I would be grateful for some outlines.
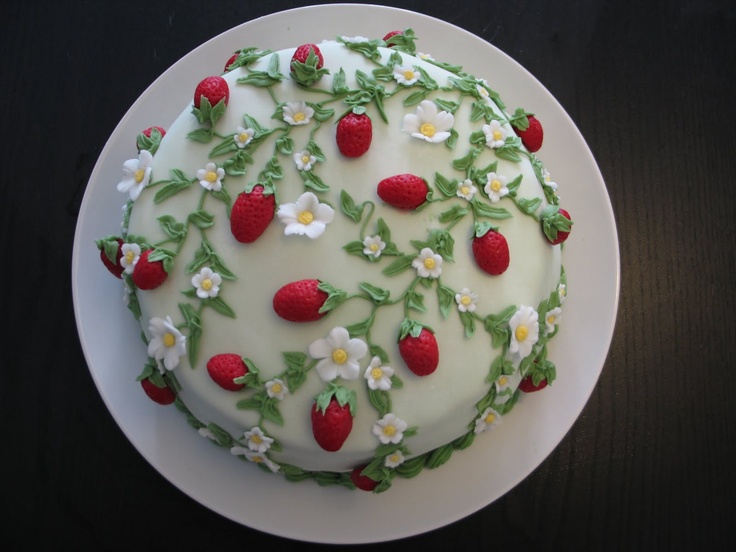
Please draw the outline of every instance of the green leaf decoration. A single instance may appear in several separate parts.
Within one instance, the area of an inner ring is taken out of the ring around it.
[[[305,87],[310,87],[321,79],[325,75],[329,74],[329,70],[325,68],[319,68],[319,57],[311,47],[309,53],[304,62],[296,60],[292,60],[290,66],[292,75],[296,82]]]
[[[536,197],[531,199],[521,198],[517,199],[517,205],[522,212],[526,214],[531,216],[535,216],[535,214],[538,209],[542,204],[542,198]]]
[[[214,223],[214,215],[202,209],[190,213],[187,220],[191,224],[192,224],[198,228],[203,230],[211,227]]]
[[[364,208],[364,205],[357,205],[352,197],[347,191],[343,189],[340,194],[340,207],[343,213],[354,221],[356,222],[360,222]],[[361,254],[362,252],[362,242],[358,242],[361,244]]]
[[[163,136],[157,127],[152,127],[150,133],[150,137],[142,133],[137,136],[136,140],[137,150],[145,150],[149,151],[151,155],[155,155]]]
[[[502,207],[497,207],[481,201],[474,197],[470,204],[476,218],[504,219],[512,217],[512,215],[509,211]]]
[[[180,303],[179,308],[185,321],[186,326],[188,329],[188,358],[191,368],[194,369],[196,365],[196,360],[198,355],[199,345],[202,333],[201,319],[190,303]]]
[[[370,402],[378,412],[378,416],[382,417],[391,411],[391,402],[390,393],[380,390],[375,390],[369,389],[368,393]]]
[[[447,210],[441,213],[439,217],[439,221],[444,224],[450,224],[455,222],[461,219],[468,214],[469,210],[461,205],[457,204]]]
[[[458,179],[449,179],[445,177],[439,173],[435,173],[435,177],[434,184],[437,189],[443,196],[448,197],[454,197],[457,195],[458,185]]]
[[[372,312],[368,318],[364,320],[351,325],[347,325],[346,329],[351,337],[362,336],[366,335],[370,330],[374,322],[375,318],[375,312]]]
[[[361,290],[365,292],[371,299],[376,305],[380,305],[385,304],[388,300],[390,296],[390,291],[373,285],[366,282],[362,282],[358,284]]]
[[[394,276],[399,274],[412,266],[412,262],[416,256],[410,255],[402,255],[397,258],[383,270],[383,273],[388,276]]]
[[[448,444],[438,448],[430,452],[425,465],[430,469],[434,469],[446,463],[450,458],[454,450],[452,444]]]
[[[170,215],[163,215],[157,219],[163,232],[172,240],[176,242],[180,242],[183,241],[187,234],[187,225],[176,221],[174,217]]]
[[[449,315],[455,303],[455,292],[449,287],[442,285],[438,285],[437,288],[438,301],[443,318],[448,318]]]
[[[415,290],[411,290],[406,292],[406,302],[407,308],[414,310],[418,312],[423,313],[427,311],[427,309],[424,303],[424,295]]]
[[[332,92],[333,96],[340,97],[345,95],[349,92],[349,88],[346,84],[346,76],[342,66],[339,71],[333,75]]]
[[[506,344],[510,338],[508,323],[511,317],[516,312],[517,308],[516,306],[510,306],[500,313],[493,315],[488,315],[484,320],[484,324],[486,331],[490,333],[492,338],[492,345],[494,348],[498,348]]]
[[[347,293],[343,290],[336,288],[330,284],[321,281],[318,285],[318,290],[322,291],[328,294],[328,297],[325,302],[319,310],[320,313],[325,313],[335,309],[347,299]]]
[[[475,318],[472,313],[466,312],[459,312],[460,318],[464,328],[465,332],[465,336],[468,338],[472,337],[475,331]]]
[[[217,296],[218,297],[203,299],[202,301],[204,305],[212,308],[220,314],[230,318],[236,318],[236,314],[229,305],[227,305],[221,297]]]

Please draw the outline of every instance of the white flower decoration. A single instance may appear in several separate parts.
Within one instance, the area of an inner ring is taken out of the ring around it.
[[[425,140],[432,143],[439,143],[447,140],[450,136],[450,131],[454,123],[454,116],[450,113],[446,111],[438,111],[437,107],[432,101],[424,100],[417,106],[415,114],[408,114],[404,116],[402,131],[410,133],[413,137]]]
[[[487,81],[481,79],[476,86],[476,91],[479,97],[487,101],[490,101],[490,94],[487,88]]]
[[[473,312],[476,310],[478,298],[477,294],[471,291],[467,288],[463,288],[460,293],[456,293],[455,298],[459,312]]]
[[[307,105],[304,101],[298,102],[287,102],[283,109],[283,120],[294,126],[305,125],[309,123],[314,115],[314,109]]]
[[[284,382],[278,378],[274,378],[276,379],[267,382],[265,386],[267,393],[270,398],[274,398],[280,401],[284,399],[285,395],[289,392],[288,388]]]
[[[124,267],[124,272],[127,274],[132,274],[141,254],[141,249],[139,245],[135,243],[124,243],[121,248],[122,254],[120,261],[121,266]]]
[[[560,303],[561,304],[563,304],[566,298],[567,293],[565,284],[560,284],[558,288],[558,295]]]
[[[421,52],[417,52],[416,55],[417,58],[427,61],[434,61],[434,59],[430,54]]]
[[[117,185],[117,190],[122,193],[128,193],[130,200],[135,201],[139,196],[143,188],[148,185],[152,171],[153,157],[149,151],[141,149],[138,159],[131,159],[126,161],[123,165],[123,178]]]
[[[148,346],[148,355],[152,357],[157,361],[163,361],[163,367],[167,370],[173,370],[178,366],[180,358],[186,353],[186,338],[173,324],[172,319],[168,316],[164,319],[154,317],[149,322],[149,330],[152,336]],[[159,368],[163,374],[164,370],[161,367],[161,362],[159,362]]]
[[[351,37],[345,36],[341,36],[341,40],[346,43],[361,43],[370,42],[370,39],[362,36],[357,36]]]
[[[206,427],[202,427],[198,429],[198,431],[199,435],[214,441],[215,440],[215,436],[212,432],[211,430]]]
[[[368,383],[368,387],[372,390],[379,390],[388,391],[392,386],[391,378],[395,371],[389,366],[383,366],[380,359],[378,356],[374,356],[371,361],[364,374],[364,376]]]
[[[294,161],[299,171],[309,171],[317,160],[315,156],[311,155],[310,151],[304,150],[304,151],[296,153],[293,156]]]
[[[492,120],[489,124],[483,125],[482,130],[486,139],[486,145],[491,148],[498,148],[504,145],[507,134],[507,130],[503,128],[498,120]]]
[[[191,282],[196,289],[197,296],[202,299],[213,298],[218,295],[222,278],[219,274],[213,271],[209,267],[205,267],[200,270],[200,272],[192,277]]]
[[[388,413],[381,419],[375,422],[372,429],[373,434],[379,439],[382,444],[398,444],[403,438],[403,433],[407,428],[407,423],[400,419],[394,413]]]
[[[552,181],[550,172],[546,169],[543,169],[542,173],[544,185],[548,187],[553,191],[556,192],[558,188],[558,184],[556,182]]]
[[[511,337],[509,351],[519,357],[524,358],[530,354],[533,346],[538,340],[539,334],[538,314],[535,309],[529,306],[521,306],[511,318],[509,322],[511,333]]]
[[[487,183],[484,190],[488,195],[492,203],[498,202],[503,197],[509,194],[509,190],[507,186],[507,178],[494,172],[492,172],[487,175]]]
[[[260,453],[264,453],[268,451],[274,440],[264,434],[262,430],[257,426],[250,429],[252,430],[244,432],[244,437],[247,441],[249,450]]]
[[[364,248],[363,253],[367,256],[377,258],[381,255],[387,244],[381,240],[380,236],[376,235],[374,236],[367,236],[363,241]]]
[[[545,321],[546,329],[547,333],[552,333],[555,329],[555,328],[559,323],[561,319],[561,308],[557,307],[546,313]]]
[[[466,179],[458,185],[456,195],[468,201],[471,201],[477,192],[477,188],[473,184],[472,180]]]
[[[497,394],[510,388],[511,382],[510,378],[506,375],[501,375],[496,381],[495,383]]]
[[[329,205],[321,203],[315,194],[311,192],[304,192],[295,203],[283,204],[279,207],[277,214],[281,222],[286,225],[284,235],[305,235],[312,239],[320,237],[324,233],[326,226],[334,219],[334,210]]]
[[[250,461],[267,466],[273,473],[279,472],[279,466],[268,458],[265,454],[257,452],[238,446],[235,446],[230,449],[231,454],[236,455],[245,456]]]
[[[501,415],[497,411],[492,408],[487,408],[475,422],[474,434],[477,435],[492,428],[501,423]]]
[[[225,172],[223,168],[217,167],[216,163],[208,162],[203,169],[198,169],[196,175],[197,179],[199,180],[202,187],[208,190],[218,192],[222,189],[222,184],[221,180],[225,177]]]
[[[415,83],[420,77],[420,73],[411,66],[403,65],[395,65],[393,69],[393,76],[397,83],[402,85],[409,86]]]
[[[437,278],[441,275],[443,259],[439,254],[435,254],[430,248],[423,248],[420,253],[412,262],[412,266],[416,269],[419,276],[423,278]]]
[[[243,149],[250,143],[253,138],[255,133],[254,129],[250,128],[247,129],[241,126],[237,126],[236,132],[233,136],[234,141],[238,148]]]
[[[322,380],[328,382],[340,377],[346,380],[356,380],[359,375],[359,361],[368,353],[368,345],[363,341],[356,338],[350,338],[348,330],[342,327],[336,327],[331,330],[326,338],[320,338],[309,345],[309,354],[314,359],[320,359],[316,366],[316,370]]]
[[[392,468],[398,467],[400,465],[405,461],[405,457],[400,450],[397,450],[392,453],[386,456],[384,462],[385,467]]]

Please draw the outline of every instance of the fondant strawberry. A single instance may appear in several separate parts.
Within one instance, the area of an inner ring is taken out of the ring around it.
[[[142,290],[151,290],[160,286],[167,278],[168,274],[166,271],[162,260],[157,260],[151,261],[150,258],[155,249],[147,249],[141,253],[140,257],[134,268],[132,275],[132,280],[136,287]]]
[[[322,68],[324,64],[324,58],[319,48],[315,44],[307,43],[297,47],[291,59],[292,67],[295,61],[302,64],[306,63],[310,53],[313,52],[317,57],[316,69]]]
[[[366,465],[362,465],[353,469],[350,474],[351,480],[356,487],[361,490],[368,491],[372,491],[378,486],[379,482],[372,479],[367,476],[362,474],[362,471],[365,469]]]
[[[236,199],[231,210],[230,223],[232,234],[239,243],[251,243],[258,239],[265,231],[274,216],[275,210],[275,197],[273,193],[265,193],[264,186],[257,185],[249,192],[242,192]]]
[[[410,321],[404,321],[399,341],[399,351],[402,358],[409,369],[415,374],[419,376],[426,376],[432,373],[437,369],[439,361],[439,348],[434,333],[427,328]]]
[[[384,179],[380,181],[377,187],[377,194],[386,203],[396,208],[404,210],[414,210],[426,202],[427,196],[429,189],[425,180],[418,176],[411,174],[399,174]]]
[[[538,384],[534,384],[532,376],[528,375],[523,378],[522,379],[519,385],[519,389],[523,392],[528,393],[538,391],[546,387],[548,383],[546,379],[542,379]]]
[[[334,452],[340,449],[351,432],[355,410],[355,392],[331,383],[324,392],[317,396],[314,405],[311,410],[311,420],[313,435],[318,445],[323,449],[330,452]]]
[[[387,45],[391,45],[390,39],[394,36],[402,34],[402,31],[398,30],[388,32],[383,38],[383,41],[387,43]]]
[[[571,230],[572,222],[570,214],[564,209],[551,206],[544,210],[541,216],[543,232],[548,241],[553,245],[557,245],[566,241],[569,236]]]
[[[202,97],[206,98],[211,106],[214,107],[222,101],[227,105],[229,98],[229,87],[225,79],[219,76],[209,76],[202,80],[196,87],[194,95],[194,107],[200,110]]]
[[[124,270],[120,262],[122,255],[122,250],[123,240],[119,238],[113,237],[111,238],[106,238],[96,241],[97,245],[100,251],[100,257],[103,264],[112,274],[118,278],[122,278],[122,274]],[[116,260],[113,261],[113,255]]]
[[[294,322],[307,322],[317,320],[323,317],[326,313],[320,311],[330,295],[318,288],[320,282],[315,279],[305,279],[286,284],[275,293],[272,301],[274,310],[280,318]]]
[[[543,128],[538,119],[532,115],[527,115],[528,122],[528,126],[524,131],[516,127],[514,129],[516,133],[521,139],[525,147],[531,152],[535,152],[541,149],[544,135]]]
[[[510,254],[508,244],[505,237],[499,232],[491,228],[484,233],[476,232],[472,242],[472,250],[475,261],[478,267],[485,272],[491,275],[500,275],[506,271],[510,262]]]
[[[175,401],[176,397],[175,393],[167,386],[159,387],[148,378],[145,378],[140,381],[142,387],[148,397],[155,402],[161,405],[167,405],[171,404]]]
[[[151,138],[152,132],[155,128],[160,134],[162,138],[166,133],[165,129],[159,126],[154,126],[146,128],[142,132],[142,134],[148,138]]]
[[[351,111],[341,118],[337,125],[336,134],[336,141],[338,148],[343,155],[350,158],[356,158],[361,156],[367,152],[370,147],[372,139],[372,122],[369,116],[364,113],[356,113]]]
[[[319,48],[314,44],[302,44],[297,48],[292,56],[290,64],[290,72],[293,79],[303,86],[311,86],[322,78],[322,76],[330,72],[324,68],[324,58]]]
[[[238,57],[238,53],[236,52],[230,56],[226,62],[224,68],[224,72],[228,72],[229,71],[229,67],[235,62]]]
[[[234,378],[242,377],[248,373],[248,369],[242,357],[239,355],[231,353],[221,353],[210,358],[207,363],[207,370],[210,376],[215,383],[224,389],[231,391],[238,391],[244,388],[245,384],[238,384],[233,382]]]

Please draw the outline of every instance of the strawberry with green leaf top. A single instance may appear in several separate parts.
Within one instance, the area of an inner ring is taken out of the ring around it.
[[[357,158],[363,155],[369,150],[372,140],[372,121],[362,108],[357,108],[348,113],[338,121],[336,131],[336,142],[339,150],[345,157],[352,158]]]
[[[472,243],[472,250],[475,261],[478,267],[485,272],[491,275],[499,275],[504,273],[507,269],[510,263],[510,254],[508,244],[506,239],[503,235],[490,225],[486,224],[476,224],[474,237]]]
[[[304,86],[311,86],[320,80],[322,76],[329,73],[329,70],[323,68],[324,62],[323,56],[319,48],[314,44],[303,44],[297,48],[291,58],[290,69],[292,77],[300,84]]]
[[[241,243],[253,243],[263,234],[274,217],[275,213],[275,196],[271,191],[267,191],[262,185],[255,185],[251,191],[245,191],[238,195],[231,209],[230,222],[231,232],[237,241]]]
[[[133,282],[138,289],[145,290],[152,290],[162,285],[168,276],[168,272],[165,267],[167,258],[166,253],[158,253],[157,250],[152,248],[142,252],[138,261],[135,266],[132,275]]]
[[[356,487],[361,490],[366,491],[372,491],[378,486],[379,482],[372,479],[366,475],[362,473],[366,466],[367,465],[363,465],[353,469],[350,474],[351,480]]]
[[[203,99],[206,99],[210,107],[215,107],[222,101],[226,106],[229,100],[229,86],[222,76],[209,76],[202,80],[195,89],[194,96],[194,107],[198,109],[202,109]]]
[[[176,395],[173,390],[166,385],[160,386],[150,378],[147,378],[140,380],[141,386],[148,397],[155,402],[161,405],[168,405],[173,403],[176,399]]]
[[[573,224],[570,215],[566,210],[553,205],[550,205],[543,210],[540,216],[543,232],[548,241],[553,245],[557,245],[563,243],[569,236]]]
[[[117,278],[121,278],[125,268],[121,265],[123,240],[115,236],[104,238],[96,241],[97,246],[100,251],[100,258],[105,267]]]
[[[409,319],[405,319],[402,323],[399,336],[399,352],[407,367],[415,374],[419,376],[426,376],[433,373],[437,369],[439,362],[439,348],[434,334],[429,328]]]
[[[311,410],[311,422],[314,439],[321,448],[329,452],[334,452],[340,449],[350,434],[352,428],[356,405],[356,396],[354,392],[331,382],[326,389],[315,398],[315,402]]]
[[[427,200],[427,196],[429,192],[429,188],[426,181],[422,178],[413,174],[400,174],[388,177],[380,181],[377,187],[377,194],[384,202],[398,209],[405,210],[415,210],[424,204]]]
[[[274,295],[272,302],[273,309],[280,318],[293,322],[309,322],[318,320],[345,300],[347,294],[343,291],[316,279],[304,279],[297,281],[291,282],[281,287]]]
[[[249,371],[244,359],[240,355],[232,353],[221,353],[215,355],[209,359],[206,366],[208,373],[213,381],[222,388],[229,391],[239,391],[246,386],[241,383],[236,383],[232,380],[245,376]]]
[[[530,152],[534,153],[541,149],[543,143],[544,133],[543,128],[539,120],[533,114],[526,114],[526,117],[514,119],[511,122],[515,132],[521,139],[523,144]]]

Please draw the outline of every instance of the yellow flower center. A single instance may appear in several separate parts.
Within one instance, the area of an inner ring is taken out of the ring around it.
[[[528,336],[529,331],[527,327],[524,325],[520,325],[516,328],[515,332],[515,336],[518,342],[519,341],[524,341]]]
[[[205,174],[205,180],[209,182],[215,182],[217,179],[217,174],[213,171],[207,171]]]
[[[309,211],[305,210],[300,213],[299,214],[297,218],[298,222],[302,224],[307,225],[311,223],[313,221],[314,217],[313,213]]]
[[[493,424],[495,420],[496,416],[494,413],[491,412],[486,416],[485,421],[488,424]]]
[[[461,297],[461,301],[460,301],[462,305],[466,306],[472,303],[472,299],[470,296],[466,295],[465,295]]]
[[[294,114],[293,119],[296,122],[300,122],[305,120],[306,119],[306,115],[302,112],[296,112],[298,113]]]
[[[433,137],[436,131],[435,127],[433,124],[429,123],[423,123],[419,129],[421,134],[428,137]]]
[[[500,386],[504,386],[507,384],[508,380],[509,379],[505,376],[501,376],[498,381],[498,382]]]
[[[494,140],[500,140],[504,137],[503,136],[500,130],[496,130],[493,132],[493,136]]]
[[[502,187],[502,183],[497,179],[494,179],[490,184],[491,189],[495,192],[496,192],[500,191]]]
[[[209,291],[213,286],[212,280],[208,278],[204,279],[201,283],[201,288],[205,290],[205,291]]]
[[[249,134],[245,133],[241,133],[239,136],[239,141],[242,142],[248,142],[250,138]]]
[[[410,70],[405,70],[403,74],[403,75],[406,80],[410,80],[414,78],[415,76],[414,71]]]
[[[251,460],[256,463],[261,463],[264,461],[263,457],[259,456],[255,456],[251,457]]]
[[[390,437],[394,435],[396,432],[396,427],[392,425],[388,425],[383,428],[383,434]]]
[[[369,249],[374,252],[378,251],[379,249],[379,248],[378,244],[374,243],[372,243],[371,245],[370,243]]]
[[[136,183],[140,184],[143,180],[145,175],[145,170],[143,169],[139,169],[135,172],[134,176]]]
[[[254,444],[261,444],[263,441],[259,435],[252,435],[250,439]]]
[[[394,453],[389,456],[389,461],[392,463],[398,463],[400,460],[400,458],[398,454]]]
[[[380,367],[376,367],[371,370],[371,378],[375,380],[381,379],[383,375],[383,371]]]
[[[332,360],[337,364],[341,365],[345,363],[348,359],[348,355],[346,351],[342,348],[338,348],[333,351],[332,356]]]
[[[470,191],[470,190],[469,186],[465,185],[464,185],[460,187],[461,194],[465,195],[469,195]]]
[[[423,263],[425,267],[429,270],[431,270],[436,267],[435,266],[436,264],[434,258],[430,257],[425,259]]]
[[[128,251],[125,255],[126,263],[130,265],[131,264],[132,264],[135,258],[135,253],[132,251]]]
[[[277,383],[273,383],[271,387],[271,392],[275,394],[277,394],[281,393],[282,389],[282,388],[281,384]]]
[[[163,344],[167,347],[171,347],[175,345],[176,340],[175,336],[172,333],[168,332],[162,337]]]
[[[310,156],[308,155],[303,155],[302,158],[302,163],[306,165],[307,164],[310,162]]]

